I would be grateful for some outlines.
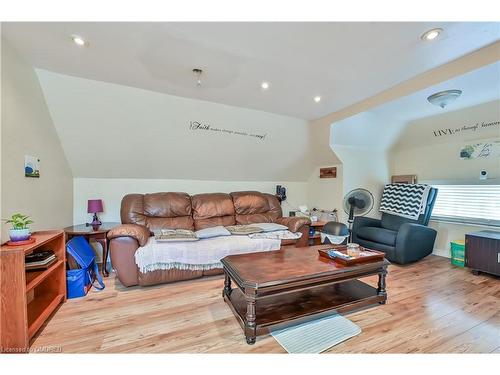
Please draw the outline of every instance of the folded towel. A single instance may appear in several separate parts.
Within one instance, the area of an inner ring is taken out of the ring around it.
[[[275,239],[282,240],[293,239],[297,239],[301,238],[302,234],[301,232],[294,233],[288,230],[281,230],[277,231],[260,233],[249,234],[248,237],[252,239]]]

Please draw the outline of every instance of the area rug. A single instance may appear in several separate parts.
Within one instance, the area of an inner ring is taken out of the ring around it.
[[[344,341],[361,333],[361,328],[342,316],[337,314],[278,330],[272,330],[271,334],[282,347],[289,353],[295,354],[304,353],[315,354],[320,353]]]

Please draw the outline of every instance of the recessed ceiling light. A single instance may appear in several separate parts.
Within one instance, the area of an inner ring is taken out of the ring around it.
[[[428,30],[428,31],[424,33],[421,37],[422,40],[426,41],[430,41],[435,39],[440,35],[443,30],[444,29],[439,28],[435,28],[435,29]]]
[[[71,38],[76,45],[80,46],[84,46],[88,45],[88,42],[82,37],[78,35],[71,35]]]
[[[315,96],[314,99],[315,102],[317,103],[321,101],[321,96]]]
[[[262,82],[261,84],[261,88],[265,90],[267,90],[269,87],[270,86],[268,82]]]

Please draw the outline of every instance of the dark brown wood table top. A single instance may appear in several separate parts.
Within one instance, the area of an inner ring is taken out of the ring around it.
[[[115,222],[104,222],[98,227],[94,227],[90,225],[82,224],[68,227],[64,228],[64,232],[68,234],[75,235],[85,235],[92,234],[105,233],[117,226],[121,225],[121,223]]]
[[[485,238],[489,239],[500,240],[500,231],[488,230],[482,230],[484,231],[480,231],[469,233],[467,233],[468,236],[472,236]]]
[[[222,259],[223,266],[241,281],[241,283],[248,287],[264,287],[327,276],[336,277],[340,278],[346,274],[351,273],[357,273],[362,274],[391,264],[386,260],[362,263],[351,266],[346,266],[329,259],[319,256],[318,249],[327,249],[333,247],[330,245],[320,245],[316,246],[291,248],[275,251],[233,255],[228,256]]]

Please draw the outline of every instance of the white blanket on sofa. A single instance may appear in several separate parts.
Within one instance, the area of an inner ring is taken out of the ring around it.
[[[182,270],[208,270],[216,268],[222,268],[221,259],[228,255],[279,250],[282,242],[278,239],[252,239],[247,236],[238,235],[225,236],[199,240],[194,242],[157,242],[152,236],[144,247],[139,247],[135,254],[135,261],[140,271],[144,273],[156,270],[181,269]]]

